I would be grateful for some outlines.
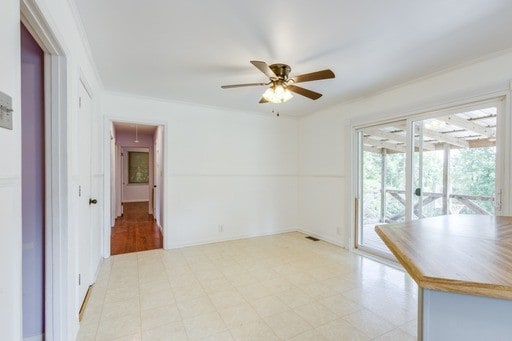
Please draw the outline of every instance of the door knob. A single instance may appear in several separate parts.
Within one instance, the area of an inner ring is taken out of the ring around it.
[[[95,199],[89,199],[89,205],[96,204],[97,204],[97,200]]]

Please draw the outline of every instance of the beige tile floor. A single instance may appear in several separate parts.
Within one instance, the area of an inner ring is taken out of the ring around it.
[[[301,232],[276,235],[217,243],[172,250],[156,250],[113,256],[103,263],[80,328],[78,340],[394,340],[416,340],[417,286],[404,272],[349,252],[332,244],[307,240]]]

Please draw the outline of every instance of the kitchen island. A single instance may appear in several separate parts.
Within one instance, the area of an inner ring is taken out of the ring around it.
[[[375,230],[380,237],[417,284],[419,288],[418,303],[418,340],[512,340],[512,217],[500,217],[476,215],[450,215],[422,219],[410,222],[377,226]]]

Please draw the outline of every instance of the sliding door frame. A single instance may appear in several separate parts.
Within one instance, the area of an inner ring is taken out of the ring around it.
[[[347,193],[347,199],[348,212],[352,212],[347,218],[350,227],[349,246],[351,251],[377,257],[384,261],[395,260],[391,255],[369,249],[359,245],[360,228],[362,213],[360,173],[361,171],[362,143],[358,132],[370,127],[380,126],[406,119],[406,125],[406,204],[405,217],[406,221],[411,221],[413,217],[412,207],[413,181],[413,148],[414,144],[413,123],[425,119],[449,115],[491,106],[497,106],[496,139],[496,184],[497,202],[496,215],[511,215],[512,211],[511,192],[512,159],[510,150],[505,147],[512,145],[511,91],[512,85],[512,80],[509,89],[433,107],[429,109],[414,111],[400,115],[390,115],[385,119],[376,120],[368,117],[357,121],[351,121],[348,126],[353,159],[347,170],[351,184],[350,189]]]

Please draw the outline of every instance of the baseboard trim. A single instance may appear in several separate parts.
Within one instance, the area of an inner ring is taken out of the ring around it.
[[[172,243],[168,249],[175,249],[180,248],[221,242],[251,238],[267,236],[280,234],[292,232],[298,232],[315,237],[321,240],[348,250],[348,247],[339,241],[329,237],[301,228],[290,228],[277,231],[273,231],[262,233],[248,234],[242,235],[238,235],[225,238],[211,238],[192,241],[188,241],[177,243]]]
[[[228,241],[245,239],[259,237],[267,236],[300,231],[295,228],[291,228],[277,231],[272,231],[263,233],[259,233],[242,235],[238,235],[225,238],[212,238],[200,240],[192,241],[187,241],[178,243],[174,243],[170,245],[168,249],[174,249],[193,246],[208,244],[212,243],[216,243]]]

